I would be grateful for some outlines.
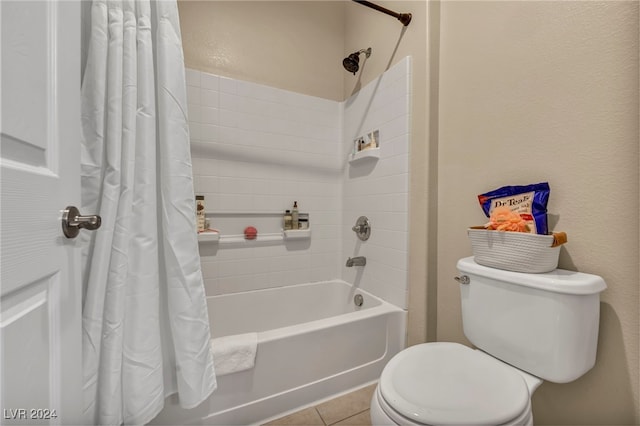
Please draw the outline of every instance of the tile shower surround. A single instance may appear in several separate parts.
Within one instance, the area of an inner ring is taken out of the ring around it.
[[[279,242],[223,246],[216,243],[199,243],[207,296],[341,278],[375,294],[403,308],[407,307],[407,234],[410,58],[406,58],[343,103],[187,69],[187,90],[195,192],[205,196],[206,210],[225,215],[212,217],[212,228],[224,223],[223,233],[240,234],[244,226],[255,225],[260,233],[278,232],[281,227],[280,217],[261,214],[265,212],[285,212],[297,199],[301,212],[310,213],[311,239],[285,243]],[[347,163],[353,139],[375,129],[380,129],[380,158],[377,162],[369,160],[354,164]],[[370,241],[360,243],[351,229],[358,215],[367,215],[374,226]],[[368,265],[364,268],[344,268],[346,257],[355,255],[367,255]]]

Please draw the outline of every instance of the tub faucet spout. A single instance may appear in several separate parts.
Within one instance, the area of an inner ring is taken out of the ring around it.
[[[366,258],[363,256],[359,256],[353,258],[349,257],[346,263],[347,268],[348,267],[357,266],[365,266],[366,264]]]

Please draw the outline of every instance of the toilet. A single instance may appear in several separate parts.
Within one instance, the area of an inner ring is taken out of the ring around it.
[[[595,365],[599,323],[599,295],[607,286],[600,276],[558,269],[544,274],[525,274],[481,266],[470,257],[457,261],[462,309],[463,331],[476,350],[458,343],[438,342],[414,345],[396,354],[385,367],[372,397],[370,413],[372,425],[533,425],[531,398],[534,391],[546,380],[557,383],[566,383],[578,379]]]

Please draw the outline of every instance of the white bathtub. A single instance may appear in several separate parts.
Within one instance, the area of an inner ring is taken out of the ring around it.
[[[342,281],[336,280],[212,297],[208,299],[213,338],[254,331],[258,331],[258,347],[254,369],[218,377],[218,388],[210,398],[194,409],[184,410],[179,407],[175,396],[167,398],[163,411],[153,420],[152,424],[234,424],[245,425],[258,423],[272,417],[376,380],[389,359],[405,346],[406,312]],[[362,294],[365,303],[360,307],[355,307],[353,299],[355,294]]]

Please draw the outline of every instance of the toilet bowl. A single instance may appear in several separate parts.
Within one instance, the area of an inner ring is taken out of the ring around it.
[[[558,269],[544,274],[526,274],[490,268],[476,264],[472,257],[459,260],[456,267],[462,275],[457,280],[460,288],[462,319],[464,334],[478,350],[457,343],[437,342],[412,346],[395,355],[384,368],[371,402],[370,414],[372,425],[533,425],[531,395],[544,380],[559,383],[570,382],[582,376],[595,365],[599,318],[599,293],[607,289],[604,280],[599,276]]]
[[[456,343],[437,342],[413,346],[397,354],[385,367],[371,401],[371,421],[375,425],[533,425],[530,397],[543,381],[481,352]]]

